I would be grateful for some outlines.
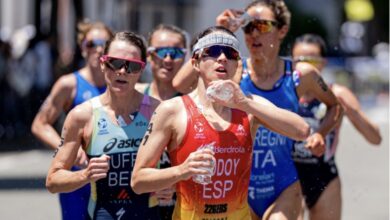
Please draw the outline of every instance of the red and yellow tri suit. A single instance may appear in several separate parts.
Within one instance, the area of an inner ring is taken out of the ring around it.
[[[244,219],[250,219],[250,210],[247,202],[248,188],[250,175],[252,156],[252,140],[250,132],[250,124],[246,113],[236,109],[232,109],[231,125],[224,131],[217,131],[211,127],[206,119],[200,112],[193,101],[189,96],[183,96],[182,98],[187,111],[187,124],[186,133],[181,144],[174,150],[170,152],[170,156],[173,166],[178,165],[184,162],[191,152],[196,151],[198,147],[214,142],[214,156],[216,160],[215,171],[212,177],[212,183],[205,185],[198,184],[191,179],[177,183],[177,200],[173,216],[173,219],[189,219],[212,220],[229,219],[233,220]]]

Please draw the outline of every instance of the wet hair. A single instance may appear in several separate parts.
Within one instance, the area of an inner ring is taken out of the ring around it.
[[[224,32],[236,38],[235,34],[228,29],[222,26],[212,26],[197,34],[196,37],[194,37],[191,43],[191,51],[192,51],[194,46],[199,40],[205,36],[214,32]]]
[[[87,35],[91,30],[102,30],[106,32],[109,36],[109,38],[111,38],[113,37],[113,33],[109,27],[103,23],[101,22],[96,22],[92,23],[87,21],[82,21],[77,24],[77,32],[78,30],[77,37],[77,42],[79,46],[81,46]]]
[[[302,43],[314,44],[316,45],[320,48],[320,52],[322,57],[325,57],[327,52],[326,50],[326,46],[325,42],[321,36],[314,34],[305,34],[296,38],[295,40],[292,48],[293,48],[297,45],[295,44]]]
[[[120,32],[118,32],[109,40],[108,40],[104,48],[104,54],[107,54],[112,42],[117,40],[118,41],[123,41],[131,44],[139,48],[141,53],[141,60],[146,63],[146,48],[144,38],[141,36],[132,32],[124,31]]]
[[[166,31],[174,33],[179,34],[182,40],[183,46],[186,47],[187,45],[187,43],[186,32],[180,28],[174,25],[166,24],[160,24],[154,28],[148,35],[148,44],[150,47],[152,39],[152,38],[155,32],[160,31]]]
[[[291,14],[284,1],[285,0],[256,0],[247,5],[245,9],[246,12],[248,9],[258,5],[262,5],[267,7],[270,8],[274,15],[277,22],[277,26],[279,29],[285,25],[290,26],[291,16]]]

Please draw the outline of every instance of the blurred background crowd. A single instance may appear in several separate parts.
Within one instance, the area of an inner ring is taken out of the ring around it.
[[[30,128],[33,118],[50,90],[53,83],[62,75],[73,71],[83,66],[81,53],[76,43],[77,23],[81,21],[102,21],[115,31],[132,30],[145,36],[157,25],[161,23],[177,25],[187,31],[189,38],[202,29],[215,24],[215,17],[226,8],[241,8],[251,1],[221,0],[71,0],[0,0],[0,149],[21,149],[42,148],[40,143],[31,135]],[[285,0],[292,13],[292,21],[289,34],[284,41],[281,56],[290,56],[291,46],[294,38],[305,33],[313,33],[321,35],[326,41],[328,48],[328,64],[325,70],[324,77],[328,83],[337,82],[351,88],[359,98],[364,108],[380,105],[388,105],[389,79],[389,0]],[[151,81],[150,74],[147,70],[142,78],[143,81]],[[243,35],[240,31],[236,34],[243,43]],[[248,54],[242,43],[241,49],[244,56]]]

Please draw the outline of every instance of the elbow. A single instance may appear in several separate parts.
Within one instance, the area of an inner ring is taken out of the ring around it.
[[[55,194],[53,193],[58,193],[58,191],[54,185],[53,181],[51,179],[49,175],[46,180],[46,184],[45,184],[47,189],[49,192]]]
[[[140,194],[145,193],[142,188],[141,185],[141,184],[138,179],[134,172],[133,173],[130,184],[131,186],[131,187],[135,193],[139,195]]]
[[[371,144],[376,145],[380,145],[382,141],[382,138],[380,134],[377,135],[377,136],[370,141]]]
[[[34,120],[31,126],[31,131],[33,135],[37,136],[39,131],[39,128],[37,127],[39,127],[36,122],[35,120]]]

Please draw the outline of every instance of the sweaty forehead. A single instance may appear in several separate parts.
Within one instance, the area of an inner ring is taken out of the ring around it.
[[[154,33],[151,40],[151,45],[149,46],[158,47],[184,47],[183,42],[183,40],[180,34],[169,31],[163,30],[159,30]]]
[[[273,20],[274,20],[274,14],[270,8],[264,5],[257,5],[248,9],[248,14],[255,19]]]

